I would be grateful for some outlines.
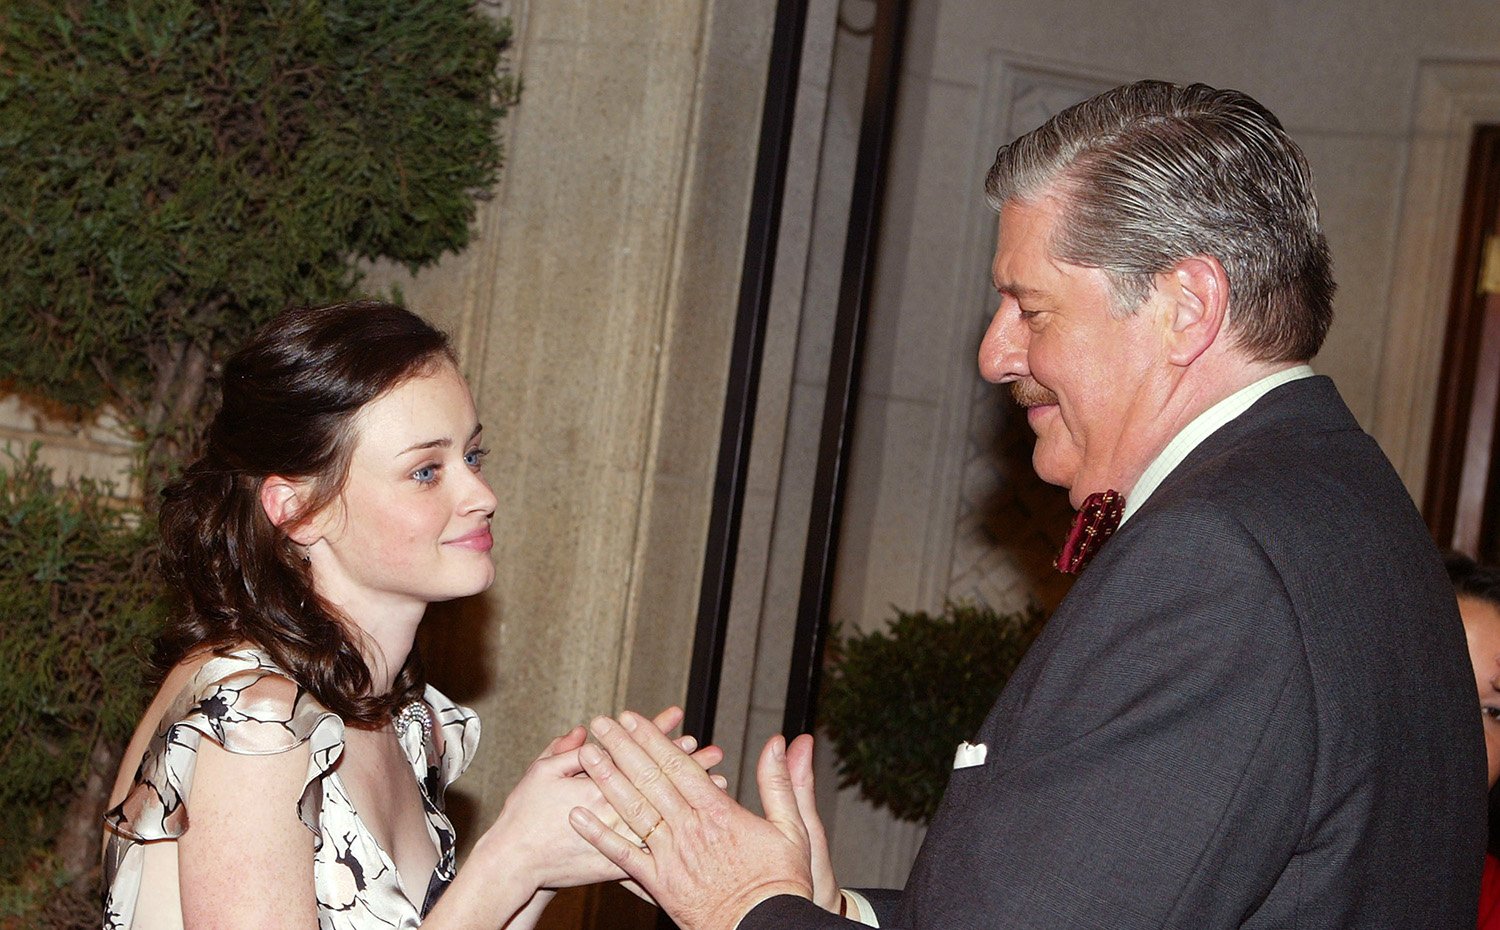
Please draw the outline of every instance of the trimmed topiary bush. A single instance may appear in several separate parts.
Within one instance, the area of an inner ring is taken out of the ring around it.
[[[499,69],[510,23],[484,15],[468,0],[29,0],[0,8],[0,255],[0,370],[15,388],[81,409],[111,402],[148,442],[173,439],[199,416],[217,358],[285,306],[343,299],[357,291],[360,259],[394,259],[414,269],[468,244],[477,195],[493,186],[502,157],[495,127],[515,95],[515,81]]]
[[[837,752],[841,788],[856,784],[865,798],[905,820],[927,822],[935,813],[950,775],[955,749],[961,741],[973,737],[1003,687],[1046,620],[1038,607],[1002,616],[987,606],[947,603],[942,614],[897,611],[887,630],[868,633],[834,634],[822,693],[820,722]]]
[[[96,746],[124,744],[147,697],[142,664],[162,614],[158,587],[152,576],[153,533],[136,515],[113,504],[103,489],[86,482],[59,488],[49,471],[36,463],[34,452],[0,470],[0,670],[0,811],[0,877],[0,916],[20,911],[28,894],[43,899],[55,892],[51,879],[62,869],[53,844],[80,789],[92,776]],[[98,830],[77,839],[97,857]]]

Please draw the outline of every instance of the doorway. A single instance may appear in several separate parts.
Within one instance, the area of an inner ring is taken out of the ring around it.
[[[1500,124],[1475,127],[1456,252],[1456,261],[1435,416],[1424,511],[1431,531],[1438,544],[1487,562],[1500,562],[1500,472],[1496,444],[1500,428]]]

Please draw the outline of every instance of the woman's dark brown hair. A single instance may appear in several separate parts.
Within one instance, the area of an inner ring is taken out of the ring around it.
[[[186,608],[170,621],[158,640],[154,661],[161,673],[204,648],[221,651],[245,642],[257,646],[320,702],[352,724],[379,725],[399,705],[419,695],[423,681],[413,652],[388,694],[372,694],[372,679],[352,629],[313,591],[310,567],[285,531],[273,525],[259,502],[262,482],[271,475],[308,481],[311,491],[298,516],[310,516],[337,498],[345,481],[355,438],[353,423],[360,408],[386,392],[454,358],[446,336],[419,317],[399,307],[377,302],[357,302],[285,311],[225,362],[221,407],[207,431],[201,457],[164,490],[160,516],[163,575],[182,595]]]

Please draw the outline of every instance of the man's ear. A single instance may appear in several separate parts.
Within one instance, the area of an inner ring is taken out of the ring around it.
[[[1159,278],[1158,286],[1169,299],[1168,312],[1168,359],[1174,364],[1185,367],[1193,362],[1217,340],[1227,319],[1229,295],[1229,283],[1222,264],[1212,256],[1201,255],[1182,259]]]
[[[308,488],[304,482],[273,475],[263,480],[260,490],[260,504],[272,524],[284,530],[292,541],[303,546],[310,545],[317,540],[319,534],[313,520],[304,518],[302,511],[307,498]]]

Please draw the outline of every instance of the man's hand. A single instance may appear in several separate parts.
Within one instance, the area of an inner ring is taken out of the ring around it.
[[[842,896],[833,872],[826,834],[815,806],[815,788],[813,770],[814,738],[807,733],[795,738],[786,751],[788,771],[798,810],[809,837],[813,886],[813,900],[822,908],[836,914],[841,912]]]
[[[585,770],[629,828],[644,839],[644,848],[632,844],[585,808],[574,809],[569,817],[576,831],[638,882],[686,930],[731,930],[757,902],[782,893],[813,898],[810,841],[789,774],[784,739],[774,736],[761,752],[756,777],[766,815],[764,820],[737,804],[711,780],[706,771],[640,716],[626,712],[618,722],[601,717],[590,728],[608,754],[593,745],[579,750]]]
[[[625,879],[625,875],[564,822],[575,808],[589,809],[610,830],[622,830],[620,818],[585,773],[578,755],[587,738],[587,731],[580,725],[549,742],[507,798],[499,818],[476,847],[526,879],[535,888],[549,889]],[[675,750],[688,756],[700,771],[721,761],[724,753],[715,745],[699,749],[694,738],[686,735],[670,742]],[[680,724],[683,714],[679,708],[669,707],[651,721],[642,720],[645,729],[653,730],[661,740],[669,740],[665,734]],[[620,834],[627,843],[636,842],[636,834],[627,832]]]

